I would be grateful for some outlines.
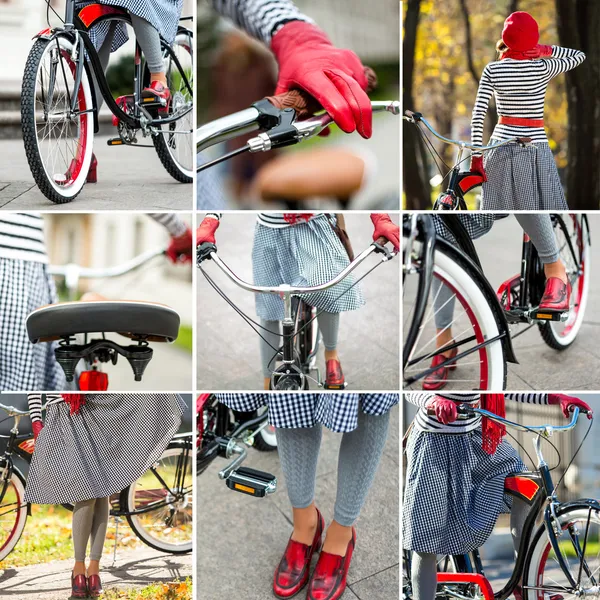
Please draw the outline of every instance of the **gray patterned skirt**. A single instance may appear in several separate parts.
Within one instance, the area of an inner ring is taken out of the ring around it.
[[[0,258],[0,390],[8,391],[66,390],[66,381],[62,369],[55,359],[54,350],[56,343],[44,343],[32,344],[29,340],[25,324],[28,314],[37,308],[57,301],[55,286],[52,277],[48,274],[46,265],[38,262],[12,259]]]
[[[514,142],[488,152],[484,160],[484,165],[488,181],[483,185],[481,209],[493,211],[532,210],[558,211],[569,210],[553,155],[548,143],[537,143],[529,147],[522,147]],[[490,143],[499,141],[492,139]]]
[[[466,434],[437,434],[413,430],[409,438],[406,450],[408,462],[403,505],[403,547],[412,551],[445,555],[463,554],[482,546],[491,534],[500,513],[509,511],[512,501],[511,497],[504,494],[504,483],[507,475],[527,470],[515,449],[504,440],[492,456],[483,451],[480,429]]]
[[[63,401],[49,406],[44,426],[36,442],[25,493],[25,501],[38,504],[61,504],[106,497],[119,492],[140,478],[163,453],[173,436],[179,428],[186,405],[177,394],[88,394],[78,414],[71,415],[69,405]]]
[[[254,284],[261,286],[277,286],[285,283],[294,286],[313,286],[322,284],[332,279],[348,266],[349,259],[344,247],[335,233],[326,215],[322,215],[305,222],[282,228],[272,228],[256,223],[252,257]],[[358,309],[365,303],[359,286],[354,284],[355,280],[352,274],[335,286],[323,291],[302,296],[309,305],[328,312],[337,313]],[[281,297],[271,294],[256,294],[256,314],[263,319],[273,321],[281,321],[284,317],[284,305]]]
[[[399,393],[373,393],[367,394],[347,393],[264,393],[224,393],[216,394],[218,400],[234,410],[249,412],[268,406],[270,424],[278,428],[306,428],[321,424],[335,432],[350,432],[358,427],[358,409],[369,415],[379,416],[386,413],[399,402]]]

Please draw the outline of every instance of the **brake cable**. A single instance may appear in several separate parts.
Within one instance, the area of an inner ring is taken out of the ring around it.
[[[57,16],[60,21],[64,24],[64,20],[63,19],[57,11],[51,6],[50,1],[51,0],[46,0],[47,7],[46,14],[47,23],[49,28],[51,28],[52,27],[50,23],[50,9]]]

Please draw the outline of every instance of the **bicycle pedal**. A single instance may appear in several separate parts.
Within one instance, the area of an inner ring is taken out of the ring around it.
[[[277,487],[277,480],[275,476],[269,473],[246,467],[241,467],[232,472],[226,480],[227,488],[256,497],[264,497],[275,492]]]
[[[542,311],[535,310],[530,313],[531,318],[537,320],[545,321],[564,322],[568,320],[569,315],[569,311],[562,312]]]
[[[112,139],[108,139],[107,144],[109,146],[115,146],[124,145],[124,143],[122,139],[120,138],[110,138]]]
[[[323,387],[324,389],[333,390],[342,390],[346,389],[347,385],[348,385],[346,381],[342,384],[331,384],[323,383]]]

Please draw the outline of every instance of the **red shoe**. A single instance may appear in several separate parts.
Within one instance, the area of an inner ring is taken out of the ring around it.
[[[318,524],[312,544],[309,546],[295,541],[290,538],[283,556],[275,572],[273,584],[273,593],[279,598],[290,598],[297,594],[306,584],[309,578],[309,571],[313,555],[320,550],[322,534],[325,526],[324,520],[317,508]]]
[[[86,181],[89,183],[97,183],[97,169],[98,161],[94,153],[92,157]]]
[[[561,279],[554,277],[550,277],[546,282],[545,291],[537,311],[565,312],[569,310],[570,306],[571,286],[569,282],[565,284]]]
[[[78,575],[71,578],[72,591],[71,598],[88,598],[88,590],[87,583],[85,575]]]
[[[448,381],[450,371],[456,369],[457,367],[456,363],[452,362],[445,366],[437,369],[425,377],[421,389],[431,391],[439,390],[445,387]],[[430,366],[435,367],[441,364],[449,358],[455,357],[458,353],[458,349],[455,348],[450,351],[450,356],[448,357],[441,354],[436,355],[433,359]]]
[[[309,584],[307,595],[307,600],[337,600],[341,597],[345,590],[346,586],[347,575],[356,541],[356,531],[353,526],[352,531],[352,538],[348,544],[345,556],[339,556],[325,552],[321,552]]]
[[[73,175],[77,168],[78,164],[77,159],[72,159],[72,160],[64,176],[65,177],[55,177],[55,181],[60,184],[61,183],[67,183],[73,179]],[[98,163],[97,159],[93,153],[86,181],[89,183],[97,183],[97,167]]]
[[[89,596],[92,598],[98,598],[103,592],[101,581],[99,575],[92,575],[88,577],[88,586]]]
[[[166,105],[158,109],[159,114],[160,113],[168,112],[171,96],[170,89],[158,81],[152,81],[149,87],[143,89],[142,94],[142,101],[149,101],[151,99],[155,101],[162,100],[166,101]]]
[[[326,376],[325,387],[331,389],[345,389],[345,378],[339,360],[334,359],[326,360]]]

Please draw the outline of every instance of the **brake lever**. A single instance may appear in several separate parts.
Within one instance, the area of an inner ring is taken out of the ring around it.
[[[372,242],[372,245],[375,249],[375,253],[380,253],[385,255],[383,260],[387,261],[391,260],[395,257],[397,253],[388,249],[385,245],[380,244],[377,242]]]
[[[215,244],[209,242],[205,242],[197,246],[196,253],[197,261],[197,265],[199,265],[205,260],[211,259],[211,255],[213,252],[217,253],[217,248]]]

